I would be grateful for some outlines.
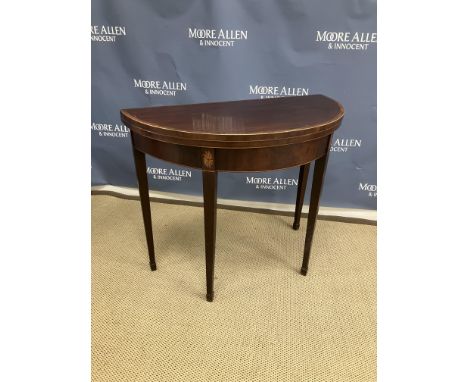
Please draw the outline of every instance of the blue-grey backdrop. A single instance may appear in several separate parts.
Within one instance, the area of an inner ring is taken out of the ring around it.
[[[93,0],[91,33],[92,55],[92,184],[136,187],[129,131],[120,121],[119,110],[124,108],[313,94],[320,93],[336,99],[344,105],[346,112],[341,128],[335,133],[321,203],[325,206],[375,209],[377,192],[376,181],[376,54],[377,44],[375,0],[171,0]],[[218,196],[224,198],[271,202],[294,203],[297,182],[298,168],[268,173],[222,173],[219,177]],[[182,167],[147,157],[148,176],[151,189],[188,194],[201,194],[201,176],[200,171]]]

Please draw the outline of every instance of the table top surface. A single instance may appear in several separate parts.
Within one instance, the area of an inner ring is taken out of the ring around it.
[[[334,100],[322,95],[303,96],[194,104],[126,109],[121,110],[121,117],[123,122],[134,131],[163,140],[168,139],[172,142],[182,144],[186,141],[202,145],[203,141],[232,142],[254,141],[267,143],[273,140],[291,140],[303,138],[313,138],[329,134],[339,126],[344,115],[344,110],[341,104]]]

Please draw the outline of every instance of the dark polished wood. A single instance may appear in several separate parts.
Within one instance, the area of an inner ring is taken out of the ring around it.
[[[284,146],[257,148],[240,149],[214,148],[217,160],[217,171],[242,172],[253,171],[268,171],[287,168],[309,163],[325,154],[328,148],[328,136],[314,140]],[[135,147],[140,150],[165,161],[198,169],[202,169],[201,154],[204,148],[202,147],[185,146],[153,140],[135,133]]]
[[[308,173],[309,173],[310,163],[300,166],[298,181],[297,195],[296,200],[295,212],[293,225],[293,229],[298,230],[300,226],[300,221],[305,193],[307,185]]]
[[[323,185],[324,177],[329,155],[329,149],[323,157],[316,160],[315,163],[313,175],[313,180],[309,208],[305,241],[303,261],[301,269],[301,274],[305,276],[307,274],[311,248],[315,227],[319,206],[319,201]],[[330,135],[329,139],[330,143],[332,138]]]
[[[204,207],[204,221],[205,243],[206,275],[206,282],[207,292],[206,297],[207,301],[213,301],[214,295],[213,287],[214,281],[215,244],[216,240],[216,220],[217,212],[216,208],[217,200],[217,171],[203,170],[203,185]]]
[[[140,199],[143,217],[148,251],[150,263],[150,269],[153,271],[157,269],[156,264],[152,228],[152,224],[150,204],[149,198],[148,181],[146,171],[146,165],[145,154],[137,149],[132,144],[133,154],[139,189]],[[132,132],[131,134],[133,143],[134,139],[133,133]]]
[[[207,300],[212,302],[214,295],[214,273],[216,226],[217,171],[267,171],[300,166],[300,171],[293,228],[298,230],[310,163],[315,161],[311,200],[309,210],[303,264],[300,273],[307,274],[311,245],[332,134],[340,125],[345,111],[338,102],[321,95],[183,105],[128,109],[121,110],[121,119],[131,131],[133,149],[137,174],[151,269],[156,269],[151,222],[151,216],[145,160],[145,153],[169,162],[203,170],[203,185]]]
[[[217,147],[236,148],[280,146],[312,140],[322,137],[327,136],[338,127],[344,114],[343,107],[337,102],[322,95],[312,95],[308,96],[261,99],[211,103],[128,109],[121,110],[121,118],[124,123],[140,134],[159,141],[187,146],[204,147]]]

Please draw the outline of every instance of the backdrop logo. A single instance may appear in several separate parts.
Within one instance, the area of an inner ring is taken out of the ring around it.
[[[259,95],[261,99],[266,98],[276,98],[290,96],[300,96],[309,95],[309,88],[295,87],[277,86],[255,85],[249,85],[249,95]]]
[[[199,45],[202,46],[229,47],[233,47],[235,43],[241,40],[247,40],[248,36],[248,30],[220,29],[210,29],[192,28],[188,27],[188,38],[193,39],[199,40]]]
[[[100,26],[96,25],[91,27],[91,41],[98,42],[115,42],[117,37],[126,36],[126,28],[123,26]]]
[[[373,198],[377,197],[377,185],[370,184],[366,183],[359,183],[358,191],[367,192],[369,197],[373,197]]]
[[[169,168],[147,167],[147,174],[152,175],[152,178],[158,180],[174,181],[179,182],[184,179],[191,178],[192,175],[191,170],[185,170],[179,169]]]
[[[330,149],[331,152],[347,152],[349,148],[350,149],[356,148],[360,148],[362,143],[362,139],[356,139],[349,138],[345,139],[335,139]]]
[[[246,176],[246,184],[254,185],[255,189],[266,190],[271,190],[282,191],[286,190],[288,186],[297,186],[299,180],[288,178],[280,178],[262,177]]]
[[[128,138],[130,130],[126,126],[122,124],[98,123],[93,122],[91,125],[91,130],[96,134],[103,137],[122,138]]]
[[[368,50],[369,47],[377,43],[377,32],[370,33],[350,32],[340,32],[320,31],[316,31],[316,42],[326,43],[329,50]]]
[[[178,92],[185,92],[187,89],[187,84],[183,82],[164,81],[156,80],[158,81],[151,80],[133,79],[134,87],[143,89],[145,94],[150,95],[176,96]]]

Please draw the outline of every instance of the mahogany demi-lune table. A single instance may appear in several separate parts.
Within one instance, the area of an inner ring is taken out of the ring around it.
[[[311,247],[321,192],[333,134],[340,125],[345,112],[341,104],[323,95],[304,96],[182,105],[125,109],[121,110],[121,120],[131,131],[131,138],[151,270],[156,270],[145,153],[165,161],[202,170],[203,184],[207,301],[213,301],[214,294],[213,290],[217,207],[217,175],[218,171],[243,172],[268,171],[300,166],[293,228],[297,230],[299,226],[310,163],[315,160],[301,274],[307,275]]]

